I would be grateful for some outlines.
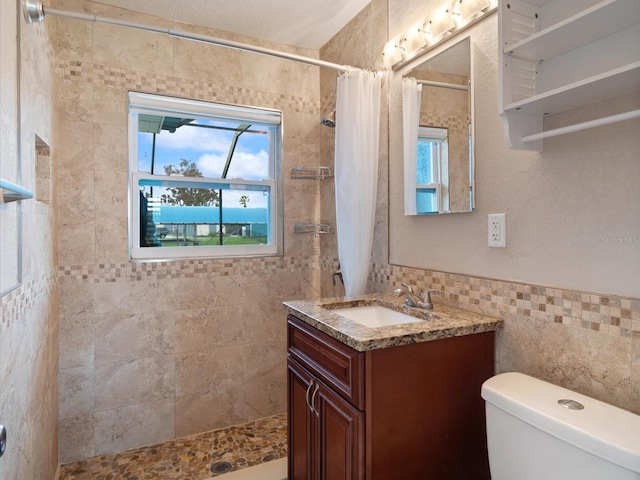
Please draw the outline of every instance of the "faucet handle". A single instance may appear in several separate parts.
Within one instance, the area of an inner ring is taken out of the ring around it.
[[[405,287],[408,291],[408,292],[413,294],[414,293],[413,288],[409,285],[405,283],[401,283],[401,286]]]
[[[431,294],[432,293],[436,293],[439,291],[435,289],[428,289],[423,292],[423,302],[431,306],[425,308],[432,308],[432,303]]]

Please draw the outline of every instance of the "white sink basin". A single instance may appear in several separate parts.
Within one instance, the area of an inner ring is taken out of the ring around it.
[[[372,328],[389,326],[403,324],[419,322],[423,320],[377,305],[369,305],[367,306],[362,306],[334,309],[330,309],[331,312],[347,318],[362,325]]]

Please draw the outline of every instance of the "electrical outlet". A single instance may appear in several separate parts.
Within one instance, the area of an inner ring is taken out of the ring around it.
[[[488,246],[493,247],[506,248],[506,216],[503,212],[502,214],[488,214]]]

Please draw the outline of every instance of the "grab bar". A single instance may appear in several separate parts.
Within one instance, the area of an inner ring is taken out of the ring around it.
[[[33,198],[33,192],[25,188],[5,180],[0,179],[0,203],[6,203],[28,199]]]

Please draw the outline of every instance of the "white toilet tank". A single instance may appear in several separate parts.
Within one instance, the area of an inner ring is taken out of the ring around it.
[[[640,416],[574,392],[519,373],[504,373],[491,378],[482,385],[482,396],[485,401],[489,460],[492,480],[640,480]],[[568,400],[567,406],[560,405],[559,400]]]

